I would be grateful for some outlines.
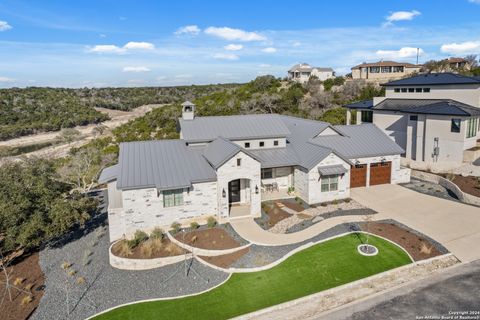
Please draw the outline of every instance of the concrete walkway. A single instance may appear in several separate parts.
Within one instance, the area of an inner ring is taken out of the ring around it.
[[[361,204],[378,212],[374,216],[374,220],[393,219],[425,234],[439,242],[462,261],[467,262],[480,259],[480,246],[475,245],[480,242],[480,208],[422,194],[397,185],[382,185],[366,188],[351,189],[351,197]],[[275,234],[262,229],[253,219],[249,218],[232,220],[231,224],[238,234],[252,243],[269,246],[285,245],[305,241],[341,223],[362,221],[362,217],[358,216],[343,216],[330,218],[315,224],[307,229],[291,234]]]

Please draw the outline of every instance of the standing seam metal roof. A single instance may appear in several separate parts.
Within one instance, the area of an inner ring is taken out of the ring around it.
[[[473,106],[449,99],[393,99],[389,98],[384,100],[375,106],[372,110],[384,110],[397,111],[409,113],[427,114],[446,115],[469,116],[473,116],[480,115],[480,108],[473,107]]]

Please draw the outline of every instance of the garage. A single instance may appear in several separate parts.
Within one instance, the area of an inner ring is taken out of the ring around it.
[[[380,162],[378,163],[371,163],[370,166],[370,185],[389,184],[391,181],[391,162]]]
[[[367,164],[358,164],[353,166],[352,166],[350,174],[350,186],[351,188],[362,187],[366,186],[367,168]]]

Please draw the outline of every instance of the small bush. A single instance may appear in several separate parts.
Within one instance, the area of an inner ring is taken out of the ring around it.
[[[70,270],[69,270],[67,274],[69,275],[67,276],[74,276],[77,272],[78,271],[72,269]]]
[[[328,204],[326,202],[322,202],[320,205],[323,207],[327,207]]]
[[[191,243],[195,243],[197,240],[198,239],[197,236],[193,236],[191,239]]]
[[[349,203],[352,201],[350,200],[352,199],[348,198],[344,200],[345,203]]]
[[[210,228],[212,228],[216,226],[217,225],[217,221],[213,216],[209,216],[211,217],[208,217],[207,222],[207,226]]]
[[[431,254],[433,247],[434,246],[428,246],[424,243],[422,242],[420,250],[420,252],[427,255]]]
[[[153,229],[153,230],[150,234],[150,238],[153,239],[158,239],[162,240],[164,237],[164,232],[162,228],[157,227]]]
[[[84,284],[86,281],[87,280],[83,277],[79,277],[76,279],[76,283],[80,285],[80,284]]]
[[[127,240],[122,240],[115,246],[118,246],[118,252],[119,256],[123,257],[127,257],[133,254],[132,250],[133,248],[131,242]]]
[[[134,238],[133,239],[129,241],[132,248],[134,248],[136,247],[147,240],[148,240],[148,234],[145,232],[141,230],[137,230],[134,234]]]
[[[337,201],[336,199],[331,202],[333,205],[338,205],[338,199]]]
[[[181,229],[181,224],[177,222],[173,222],[171,225],[171,228],[174,234],[179,232]]]
[[[13,285],[16,286],[20,286],[25,280],[25,278],[18,277],[14,280]]]
[[[151,244],[151,241],[146,241],[141,244],[140,249],[142,256],[146,258],[151,258],[153,253],[153,248]]]
[[[199,224],[198,223],[194,221],[195,222],[191,222],[190,224],[190,228],[191,230],[195,230],[195,229],[199,228]]]
[[[61,265],[62,269],[66,270],[67,269],[71,267],[71,263],[67,262],[63,262]]]
[[[33,300],[32,296],[28,295],[26,296],[24,296],[21,301],[21,305],[26,305],[32,302]]]
[[[170,242],[166,245],[165,250],[165,251],[169,253],[171,256],[178,255],[182,254],[183,253],[183,249],[174,244],[175,243]]]
[[[33,283],[28,283],[30,284],[25,285],[24,289],[27,291],[31,291],[31,289],[32,289],[34,285]]]

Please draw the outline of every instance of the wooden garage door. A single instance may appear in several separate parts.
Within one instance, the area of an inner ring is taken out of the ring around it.
[[[351,177],[350,186],[351,188],[360,187],[366,186],[367,168],[367,164],[357,164],[359,165],[352,166],[350,176]]]
[[[391,162],[384,162],[382,163],[371,163],[370,166],[370,185],[389,184],[391,180]]]

